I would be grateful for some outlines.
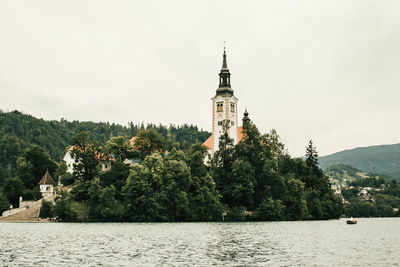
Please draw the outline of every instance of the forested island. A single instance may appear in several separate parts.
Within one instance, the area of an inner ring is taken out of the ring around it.
[[[66,163],[54,161],[46,145],[29,144],[20,155],[15,155],[15,173],[10,166],[9,171],[12,175],[3,179],[1,183],[2,192],[0,196],[1,210],[5,210],[10,203],[17,205],[20,194],[26,199],[37,199],[41,197],[36,184],[47,170],[66,187],[70,190],[60,190],[55,203],[46,202],[42,204],[41,217],[56,217],[63,221],[130,221],[135,222],[158,221],[166,222],[185,221],[208,221],[283,220],[326,219],[337,218],[343,214],[343,207],[341,199],[333,194],[328,179],[318,167],[317,153],[311,141],[307,148],[305,159],[291,157],[284,147],[277,133],[273,130],[267,134],[260,134],[254,123],[248,122],[243,127],[244,139],[235,146],[226,131],[230,125],[225,124],[225,134],[221,136],[219,149],[211,160],[205,164],[206,150],[201,144],[207,136],[192,126],[178,127],[155,127],[151,125],[135,128],[134,135],[132,128],[106,124],[84,123],[93,127],[71,136],[69,145],[73,145],[72,154],[76,160],[73,174],[67,173]],[[57,130],[68,125],[75,125],[78,130],[83,128],[79,122],[54,121],[48,122],[38,119],[39,123],[50,125],[49,132]],[[106,125],[114,129],[108,138],[100,139],[91,129]],[[2,147],[11,144],[3,141],[13,139],[10,128],[1,126]],[[186,129],[192,132],[191,139],[182,141],[177,138],[176,129]],[[17,112],[0,114],[3,118],[9,116],[21,116],[30,121],[32,117]],[[98,165],[104,161],[111,161],[111,169],[103,172]],[[32,125],[26,129],[18,129],[24,133],[30,132],[36,128]],[[138,164],[126,164],[126,159],[138,159]],[[130,136],[136,136],[134,144],[129,143]],[[64,141],[71,131],[64,130]],[[40,140],[40,135],[30,134]],[[24,127],[23,123],[15,127]],[[55,142],[51,146],[58,147]]]

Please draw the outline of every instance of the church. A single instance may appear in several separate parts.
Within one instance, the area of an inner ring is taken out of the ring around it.
[[[236,144],[243,138],[243,127],[238,125],[238,98],[234,97],[234,92],[231,87],[230,80],[231,75],[227,65],[226,52],[224,48],[222,67],[219,76],[219,86],[216,91],[216,95],[212,98],[212,134],[203,144],[207,149],[209,158],[213,157],[215,152],[218,150],[220,137],[223,133],[223,124],[226,120],[230,125],[228,132],[229,136],[233,139],[233,143]],[[247,109],[244,114],[243,122],[249,121]]]

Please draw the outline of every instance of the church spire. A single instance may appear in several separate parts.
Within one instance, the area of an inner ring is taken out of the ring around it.
[[[223,70],[227,70],[229,73],[229,70],[227,66],[226,53],[226,49],[224,45],[223,61],[221,72]]]
[[[230,75],[231,75],[227,65],[227,61],[226,56],[227,58],[225,46],[224,48],[223,57],[222,67],[221,70],[219,74],[219,87],[217,90],[217,94],[226,93],[233,95],[233,91],[231,88],[230,79]]]

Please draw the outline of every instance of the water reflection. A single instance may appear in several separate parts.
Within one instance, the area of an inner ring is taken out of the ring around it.
[[[400,219],[360,219],[357,225],[348,227],[343,220],[303,222],[237,223],[175,223],[159,224],[155,223],[141,224],[73,224],[29,223],[0,223],[0,265],[47,266],[92,266],[96,265],[119,266],[199,265],[256,266],[275,265],[279,266],[296,265],[313,265],[336,266],[344,265],[357,266],[369,265],[390,266],[400,263],[400,255],[397,251],[400,240]]]

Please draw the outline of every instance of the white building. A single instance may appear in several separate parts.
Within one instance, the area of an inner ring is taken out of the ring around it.
[[[65,155],[64,154],[63,161],[66,163],[67,167],[67,173],[73,173],[73,165],[76,164],[75,160],[72,156],[71,153],[74,147],[72,146],[70,147],[69,147]],[[111,169],[111,163],[112,159],[104,161],[102,161],[99,165],[102,172],[107,171]],[[100,155],[97,156],[100,157]]]
[[[54,181],[48,171],[46,171],[46,172],[42,178],[39,182],[40,192],[41,192],[43,197],[46,198],[52,196],[54,193]]]
[[[73,173],[73,165],[75,162],[76,161],[72,158],[71,154],[71,150],[72,152],[73,147],[69,147],[67,151],[63,158],[63,160],[66,164],[67,168],[67,173]]]

